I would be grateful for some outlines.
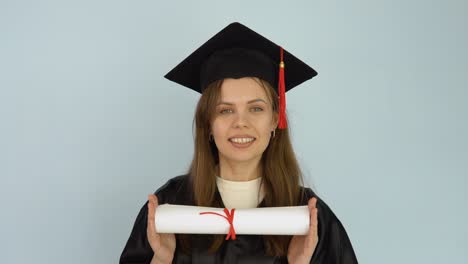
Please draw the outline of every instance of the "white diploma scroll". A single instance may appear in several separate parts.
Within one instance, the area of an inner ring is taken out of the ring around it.
[[[310,217],[309,216],[309,210],[307,206],[295,206],[291,207],[272,207],[245,209],[236,209],[234,213],[233,224],[236,234],[276,235],[304,235],[308,233]],[[217,208],[177,205],[164,204],[158,206],[156,210],[155,219],[156,231],[159,233],[176,233],[199,234],[227,234],[230,229],[229,221],[221,216],[226,216],[223,208]],[[214,212],[221,215],[207,214],[200,215],[201,212]]]

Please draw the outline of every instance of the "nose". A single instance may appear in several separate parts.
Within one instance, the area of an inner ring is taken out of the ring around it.
[[[248,124],[249,122],[246,114],[240,111],[236,113],[235,112],[235,117],[233,121],[233,126],[236,128],[244,127],[248,127]]]

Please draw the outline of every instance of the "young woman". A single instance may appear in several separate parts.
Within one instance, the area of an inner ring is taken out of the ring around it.
[[[195,148],[194,157],[188,173],[171,179],[153,194],[148,196],[148,203],[144,205],[137,217],[131,234],[120,258],[121,263],[357,263],[350,241],[342,224],[327,205],[309,188],[303,187],[301,172],[291,144],[285,114],[285,92],[317,74],[313,69],[275,44],[239,23],[233,23],[214,36],[165,76],[167,78],[202,94],[195,113]],[[155,213],[157,205],[165,203],[225,208],[246,208],[308,205],[310,214],[309,234],[302,236],[244,235],[237,235],[237,240],[227,240],[221,235],[159,234],[155,228]],[[279,83],[279,91],[273,88]]]

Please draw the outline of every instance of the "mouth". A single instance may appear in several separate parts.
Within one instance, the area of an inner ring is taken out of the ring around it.
[[[256,139],[257,138],[249,137],[232,137],[234,138],[229,138],[228,140],[234,147],[239,148],[246,148],[253,144],[253,143]]]

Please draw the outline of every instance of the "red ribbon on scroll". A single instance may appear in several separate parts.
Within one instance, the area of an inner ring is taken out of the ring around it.
[[[200,215],[209,214],[217,215],[226,219],[228,222],[230,226],[229,232],[228,233],[226,237],[226,240],[232,239],[230,240],[236,240],[236,235],[233,223],[235,209],[231,209],[230,213],[229,210],[226,208],[224,208],[224,212],[226,215],[226,216],[219,214],[215,212],[200,212]]]

